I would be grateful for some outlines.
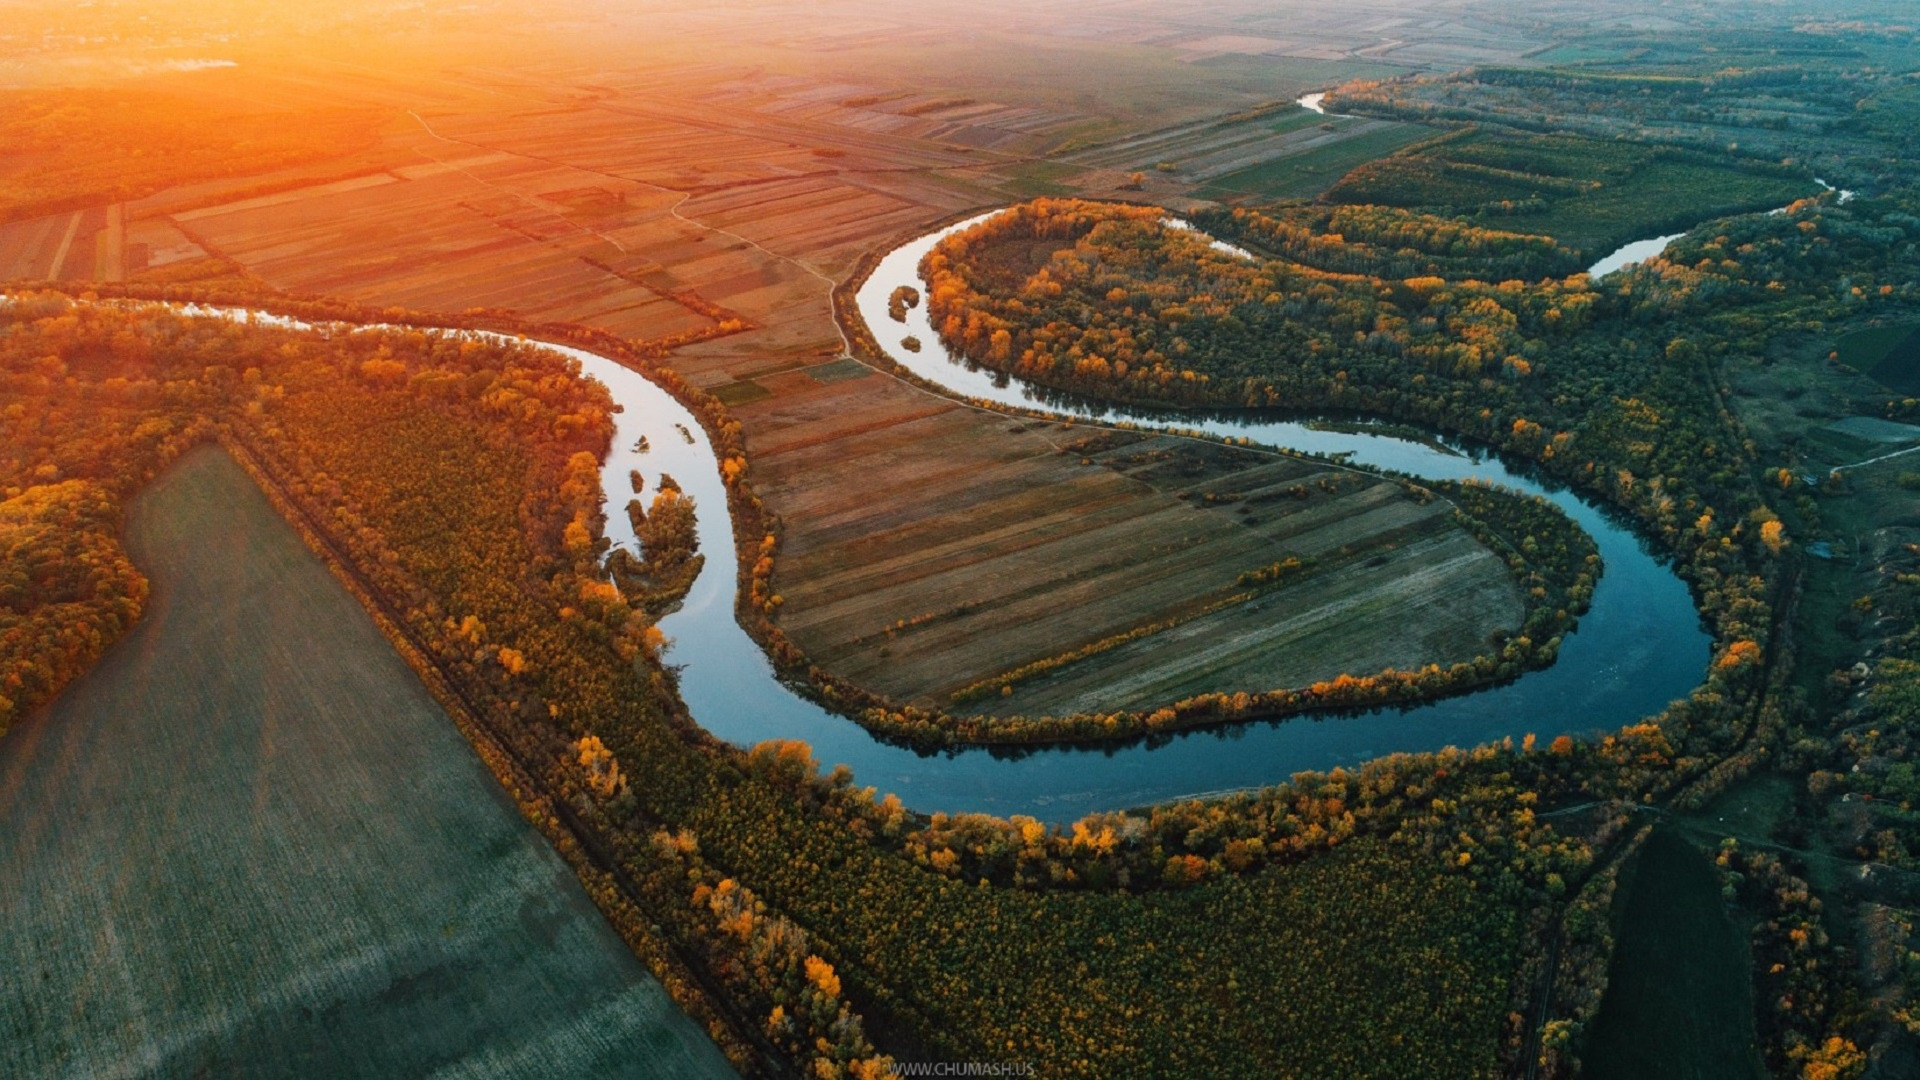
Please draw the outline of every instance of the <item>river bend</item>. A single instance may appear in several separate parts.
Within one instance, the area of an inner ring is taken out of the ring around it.
[[[636,543],[623,506],[632,495],[630,471],[642,475],[649,501],[666,473],[697,501],[698,543],[708,558],[680,609],[661,621],[683,699],[698,724],[722,739],[744,746],[775,738],[806,740],[824,768],[846,763],[859,783],[895,793],[915,810],[1027,815],[1067,823],[1086,814],[1281,782],[1297,772],[1355,765],[1382,754],[1472,746],[1510,736],[1599,733],[1634,722],[1688,693],[1703,675],[1710,644],[1684,584],[1625,524],[1571,491],[1507,468],[1498,458],[1437,440],[1426,442],[1253,415],[1211,417],[1069,403],[1020,381],[957,361],[946,351],[920,305],[908,310],[904,325],[889,318],[887,298],[899,284],[926,291],[917,264],[938,240],[987,214],[909,240],[883,258],[856,295],[855,308],[890,357],[919,378],[958,396],[1083,420],[1202,431],[1435,480],[1479,480],[1544,496],[1593,535],[1605,565],[1589,611],[1563,640],[1556,664],[1494,688],[1425,704],[1349,715],[1316,715],[1193,731],[1110,747],[960,748],[926,754],[877,739],[854,721],[824,709],[779,682],[767,657],[733,617],[737,573],[733,527],[714,450],[696,418],[661,387],[612,359],[574,346],[541,343],[578,361],[584,374],[606,384],[616,404],[614,445],[602,471],[610,540],[631,550]],[[281,317],[230,311],[224,315],[292,326],[307,325]],[[900,345],[909,335],[920,339],[919,353]],[[509,335],[460,331],[505,342]]]

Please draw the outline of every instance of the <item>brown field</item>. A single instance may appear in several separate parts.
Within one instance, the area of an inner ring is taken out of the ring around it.
[[[1453,525],[1440,505],[1421,506],[1396,485],[1298,460],[1173,438],[1144,438],[983,414],[877,376],[822,384],[803,369],[755,381],[773,394],[735,408],[748,429],[760,490],[789,526],[775,585],[785,600],[781,625],[819,664],[897,699],[942,705],[960,688],[1142,626],[1181,620],[1240,592],[1239,573],[1293,556],[1314,560],[1309,572],[1268,593],[1033,679],[981,711],[1044,714],[1150,707],[1206,690],[1251,691],[1300,685],[1340,673],[1471,658],[1491,631],[1518,623],[1521,600],[1502,562]]]
[[[132,257],[135,266],[145,266],[154,247],[166,248],[168,241],[158,232],[140,232],[130,238],[124,204],[119,203],[33,218],[0,228],[0,279],[71,279],[109,281],[125,280]]]
[[[1037,713],[1149,704],[1207,689],[1269,689],[1352,671],[1467,658],[1520,615],[1519,599],[1500,563],[1444,518],[1390,485],[1367,481],[1320,493],[1316,466],[1168,440],[1083,452],[1068,448],[1087,434],[958,407],[845,360],[827,295],[864,254],[955,212],[1051,190],[1191,204],[1210,178],[1371,136],[1378,123],[1309,119],[1285,101],[1342,79],[1394,70],[1406,36],[1461,56],[1488,47],[1514,58],[1539,42],[1437,23],[1403,35],[1401,22],[1336,4],[1304,5],[1286,16],[1192,5],[1118,5],[1095,19],[1005,5],[925,23],[874,4],[870,16],[795,32],[801,18],[743,25],[730,10],[638,15],[569,12],[522,49],[410,62],[422,74],[402,84],[375,72],[411,66],[348,55],[262,63],[146,79],[191,79],[204,100],[289,113],[346,107],[381,117],[373,144],[272,172],[185,184],[133,201],[0,225],[0,277],[250,281],[282,292],[452,312],[484,306],[658,342],[714,337],[729,316],[748,328],[676,351],[676,367],[729,402],[744,426],[760,491],[784,523],[781,624],[825,667],[902,699],[937,702],[960,687],[1140,625],[1192,621],[1033,681],[995,707]],[[1190,618],[1233,593],[1237,575],[1294,554],[1316,559],[1311,572],[1250,602]],[[993,23],[1006,48],[961,48],[951,35]],[[1304,481],[1313,497],[1250,501]],[[1150,171],[1144,192],[1119,191],[1136,170]],[[1206,493],[1239,493],[1243,500],[1207,506]]]

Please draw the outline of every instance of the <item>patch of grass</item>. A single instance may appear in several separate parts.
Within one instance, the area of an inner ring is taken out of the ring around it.
[[[1747,946],[1728,915],[1709,857],[1673,831],[1660,828],[1649,838],[1630,871],[1617,946],[1609,970],[1609,984],[1583,1053],[1583,1076],[1598,1080],[1642,1080],[1761,1077],[1765,1071],[1753,1047],[1755,1033]]]
[[[1230,73],[1250,82],[1264,81],[1271,86],[1279,75],[1286,82],[1274,96],[1289,94],[1295,86],[1302,92],[1338,85],[1352,80],[1385,78],[1404,73],[1405,69],[1397,65],[1361,60],[1319,60],[1290,56],[1277,63],[1275,57],[1241,53],[1223,53],[1178,65],[1186,70],[1217,72],[1223,76]]]
[[[1601,47],[1585,44],[1566,44],[1555,46],[1543,52],[1535,54],[1529,58],[1537,63],[1551,65],[1614,62],[1625,59],[1626,53],[1618,49]]]
[[[1285,134],[1306,129],[1327,123],[1341,123],[1338,119],[1332,120],[1322,114],[1301,107],[1295,106],[1274,119],[1265,121],[1261,124],[1274,134]]]
[[[1433,130],[1417,125],[1395,125],[1317,148],[1307,152],[1266,162],[1224,175],[1209,183],[1201,194],[1212,197],[1252,194],[1268,198],[1309,198],[1321,194],[1356,167],[1430,137]]]
[[[1022,162],[1003,171],[1003,175],[1013,181],[1050,182],[1068,181],[1084,173],[1085,169],[1080,166],[1058,161],[1038,160]]]
[[[1777,773],[1761,772],[1733,786],[1701,810],[1679,816],[1680,823],[1694,834],[1695,840],[1714,845],[1724,838],[1731,837],[1763,843],[1771,842],[1776,829],[1791,813],[1796,781]]]
[[[1525,174],[1586,182],[1598,179],[1623,179],[1631,175],[1638,165],[1648,159],[1648,148],[1587,139],[1483,132],[1448,141],[1443,148],[1445,160],[1482,165]]]
[[[1055,182],[1022,179],[1009,181],[998,185],[998,190],[1012,197],[1021,198],[1059,197],[1073,195],[1077,189]]]
[[[436,1071],[545,1074],[733,1075],[710,1041],[665,996],[596,911],[575,877],[503,794],[468,745],[362,611],[225,453],[207,447],[189,454],[129,507],[126,545],[155,584],[148,617],[59,699],[0,741],[0,882],[0,971],[0,1075],[418,1075]]]
[[[749,380],[741,380],[711,388],[712,395],[726,405],[735,406],[763,399],[772,396],[771,392],[760,384]]]
[[[1826,693],[1825,682],[1831,672],[1851,665],[1861,650],[1857,614],[1850,617],[1851,605],[1862,593],[1862,585],[1849,565],[1809,560],[1795,619],[1796,642],[1801,654],[1794,668],[1795,681],[1813,701],[1821,700]]]
[[[1875,326],[1844,335],[1835,341],[1833,349],[1835,360],[1858,370],[1870,370],[1919,328],[1912,324],[1896,324],[1881,326]]]
[[[824,384],[864,378],[874,373],[872,369],[856,360],[847,358],[832,361],[805,369],[807,375],[816,381]]]
[[[1844,463],[1859,460],[1880,450],[1880,444],[1855,436],[1831,425],[1827,425],[1805,432],[1804,441],[1809,450],[1836,463]]]
[[[1629,240],[1682,228],[1719,215],[1781,206],[1818,190],[1807,177],[1754,166],[1710,161],[1697,155],[1620,142],[1513,132],[1479,132],[1446,140],[1356,168],[1327,194],[1333,202],[1377,204],[1462,216],[1489,226],[1547,235],[1571,247],[1597,255]]]
[[[1524,218],[1527,231],[1545,233],[1571,246],[1599,254],[1642,235],[1689,227],[1697,222],[1730,213],[1779,207],[1818,190],[1809,182],[1729,167],[1662,161],[1648,164],[1623,182],[1603,187],[1588,195],[1553,200],[1550,211],[1539,218]]]
[[[1906,323],[1867,329],[1841,338],[1834,346],[1838,362],[1864,372],[1878,383],[1898,393],[1920,395],[1920,325]]]
[[[1035,160],[1018,163],[1002,171],[1005,181],[998,186],[1001,191],[1023,198],[1068,195],[1078,190],[1075,182],[1088,171],[1083,167],[1053,160]]]

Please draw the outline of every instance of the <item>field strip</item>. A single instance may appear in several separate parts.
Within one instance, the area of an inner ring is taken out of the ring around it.
[[[47,273],[48,279],[57,279],[60,275],[60,269],[66,258],[78,232],[85,210],[73,212],[61,240],[56,249]]]
[[[609,925],[665,986],[669,971],[700,988],[695,993],[673,996],[682,1009],[707,1021],[710,1035],[726,1026],[746,1044],[766,1048],[765,1040],[681,945],[640,930],[637,920],[642,892],[604,844],[565,800],[553,800],[525,762],[496,734],[477,702],[433,658],[429,647],[406,626],[403,614],[378,592],[313,508],[294,497],[255,450],[235,438],[220,442],[277,513],[368,617],[473,749],[525,818],[534,824],[583,884],[617,893],[628,917],[616,919],[603,903],[595,903],[608,913]]]
[[[171,215],[175,221],[193,221],[232,213],[273,207],[297,202],[311,197],[345,193],[397,182],[402,178],[390,173],[380,172],[367,175],[258,197],[175,213]]]
[[[726,1075],[706,1029],[722,1013],[700,996],[681,1017],[660,978],[647,979],[639,961],[677,955],[636,933],[633,908],[592,902],[605,883],[549,812],[448,696],[330,548],[229,443],[198,445],[133,499],[124,525],[128,552],[154,581],[154,602],[130,633],[50,706],[0,742],[0,924],[0,968],[14,974],[0,995],[0,1075],[424,1075],[449,1063],[521,1060],[524,1075],[597,1075],[622,1046],[647,1046],[648,1056],[623,1076]]]
[[[1288,614],[1266,620],[1257,628],[1237,634],[1231,642],[1207,644],[1204,649],[1198,647],[1198,639],[1214,637],[1206,626],[1198,624],[1202,618],[1224,613],[1224,608],[1200,612],[1197,617],[1167,629],[1159,641],[1133,651],[1124,672],[1102,671],[1101,686],[1052,705],[1055,710],[1070,713],[1109,708],[1116,696],[1159,700],[1150,688],[1177,675],[1183,682],[1203,679],[1270,648],[1279,639],[1306,640],[1372,608],[1395,604],[1413,589],[1454,576],[1454,572],[1479,556],[1476,551],[1466,550],[1411,568],[1402,567],[1402,574],[1392,581],[1297,614]],[[1199,661],[1166,645],[1172,640],[1193,640]]]

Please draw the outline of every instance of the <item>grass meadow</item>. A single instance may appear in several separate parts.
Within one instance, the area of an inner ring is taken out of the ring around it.
[[[1835,351],[1839,362],[1865,372],[1876,381],[1898,393],[1920,393],[1920,325],[1900,323],[1895,325],[1879,326],[1849,334],[1835,343]]]
[[[1575,137],[1500,131],[1481,131],[1357,164],[1326,196],[1331,202],[1388,205],[1470,217],[1487,227],[1552,236],[1566,245],[1598,256],[1630,240],[1688,228],[1714,216],[1782,206],[1819,190],[1810,180],[1733,161],[1723,162],[1666,153],[1647,147]]]
[[[1252,195],[1273,199],[1316,197],[1340,181],[1352,169],[1434,136],[1434,129],[1413,124],[1395,124],[1343,141],[1334,142],[1300,154],[1278,158],[1213,179],[1199,194],[1206,196]]]

